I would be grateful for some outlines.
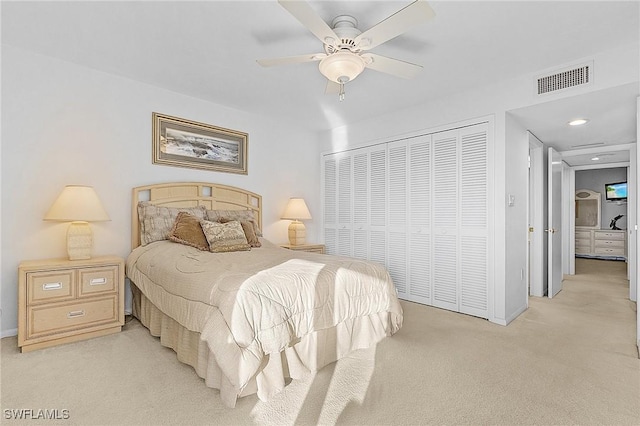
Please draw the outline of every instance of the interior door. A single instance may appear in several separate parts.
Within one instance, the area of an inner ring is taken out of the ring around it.
[[[548,233],[548,297],[551,298],[562,290],[563,269],[562,260],[562,199],[563,165],[562,156],[557,151],[550,147],[549,149],[548,162],[548,229],[544,230]]]

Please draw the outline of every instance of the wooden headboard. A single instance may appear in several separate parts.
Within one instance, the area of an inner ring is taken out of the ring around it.
[[[202,205],[209,210],[253,210],[258,222],[258,226],[262,230],[262,197],[255,193],[231,186],[202,182],[175,182],[173,183],[164,183],[142,186],[133,188],[131,211],[131,234],[132,250],[140,245],[140,234],[137,207],[139,201],[148,201],[155,205],[170,207],[191,207]]]

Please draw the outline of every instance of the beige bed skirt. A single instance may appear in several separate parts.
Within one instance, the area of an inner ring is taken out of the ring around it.
[[[200,337],[200,333],[188,330],[176,321],[162,312],[132,283],[133,301],[133,314],[149,330],[151,335],[159,337],[161,344],[174,350],[179,361],[193,367],[197,375],[205,380],[206,387],[219,389],[222,400],[229,407],[235,407],[237,398],[256,393],[261,400],[265,400],[284,389],[287,379],[300,379],[343,357],[354,350],[370,347],[391,334],[390,313],[381,313],[346,321],[331,329],[321,330],[308,335],[276,356],[272,355],[265,357],[266,361],[261,370],[243,389],[237,390],[225,376],[216,361],[214,350]]]

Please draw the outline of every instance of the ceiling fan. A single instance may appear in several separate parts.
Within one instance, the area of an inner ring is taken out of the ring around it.
[[[328,80],[326,93],[339,93],[339,99],[344,100],[344,85],[353,80],[367,68],[404,78],[412,78],[421,70],[423,66],[367,52],[371,49],[407,31],[412,27],[430,19],[436,14],[425,0],[417,0],[387,18],[371,28],[363,32],[357,28],[357,19],[348,15],[341,15],[332,20],[331,28],[314,10],[305,0],[277,0],[282,6],[305,26],[323,43],[324,53],[311,54],[269,59],[261,59],[256,61],[264,67],[318,61],[320,71]]]

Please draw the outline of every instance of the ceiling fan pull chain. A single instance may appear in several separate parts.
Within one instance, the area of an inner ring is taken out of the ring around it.
[[[344,101],[345,95],[344,83],[340,83],[339,99],[342,103],[343,99]]]

